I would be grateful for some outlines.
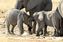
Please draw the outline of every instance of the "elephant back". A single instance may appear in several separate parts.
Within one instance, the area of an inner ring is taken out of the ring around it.
[[[27,7],[30,9],[34,8],[36,6],[44,0],[39,0],[41,1],[37,0],[30,0],[28,3]]]
[[[38,11],[43,11],[41,10],[47,11],[51,11],[52,9],[52,4],[51,0],[30,0],[27,5],[27,10]]]

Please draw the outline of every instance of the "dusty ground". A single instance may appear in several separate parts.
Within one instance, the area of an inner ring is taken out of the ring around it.
[[[7,14],[5,14],[7,10],[12,9],[10,8],[14,8],[16,1],[17,0],[0,0],[0,42],[63,42],[63,37],[51,37],[50,35],[45,37],[45,38],[41,36],[40,37],[36,37],[35,34],[31,35],[28,34],[27,27],[28,26],[24,25],[24,28],[26,28],[24,34],[21,36],[17,35],[19,34],[19,30],[17,26],[15,27],[15,31],[14,29],[16,35],[13,35],[7,34],[7,29],[4,23],[3,23],[5,19],[5,16],[6,18]],[[52,0],[53,2],[53,10],[55,10],[58,5],[59,0]],[[53,29],[54,30],[52,27],[48,27],[48,30],[49,34],[53,33]]]

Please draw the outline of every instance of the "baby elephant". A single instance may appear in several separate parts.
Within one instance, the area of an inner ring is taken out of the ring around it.
[[[34,13],[34,15],[33,16],[36,22],[37,24],[38,22],[38,28],[36,36],[40,36],[40,32],[44,34],[42,35],[45,36],[47,32],[47,26],[55,27],[54,28],[54,34],[52,35],[57,36],[59,36],[60,30],[60,25],[61,17],[59,11],[58,13],[58,9],[54,10],[56,11],[51,11],[45,12],[47,11],[42,11]]]
[[[20,32],[20,34],[23,34],[24,30],[23,29],[23,23],[24,23],[29,27],[29,31],[30,33],[31,26],[28,20],[29,16],[24,12],[17,9],[11,9],[6,19],[6,22],[9,35],[10,34],[14,34],[14,28],[17,24],[18,25]],[[10,25],[12,25],[11,31],[10,29]]]

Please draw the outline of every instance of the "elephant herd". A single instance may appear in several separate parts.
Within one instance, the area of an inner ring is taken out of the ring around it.
[[[60,2],[58,8],[57,6],[56,10],[52,11],[52,1],[50,0],[39,0],[41,1],[37,0],[17,0],[17,1],[16,5],[14,9],[11,9],[11,10],[8,15],[6,19],[7,27],[8,33],[10,34],[14,34],[14,27],[17,25],[19,29],[20,33],[21,36],[24,32],[23,23],[25,23],[28,27],[29,34],[31,34],[35,33],[37,35],[35,36],[40,36],[42,34],[44,36],[46,36],[47,32],[47,26],[52,26],[54,29],[54,35],[52,36],[63,36],[63,18],[62,7],[63,1]],[[23,11],[19,11],[24,8],[25,8],[26,10],[27,11],[25,12]],[[36,32],[36,25],[38,22],[38,28]],[[27,12],[29,11],[30,15],[27,14],[26,12]],[[12,25],[11,31],[10,29],[10,25]],[[33,21],[33,25],[32,23]],[[38,2],[38,3],[37,4],[37,2]],[[40,34],[40,32],[41,32],[41,33]]]

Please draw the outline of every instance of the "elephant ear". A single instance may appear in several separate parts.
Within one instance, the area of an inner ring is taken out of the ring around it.
[[[27,5],[27,9],[30,10],[37,6],[38,5],[43,1],[45,0],[30,0]]]
[[[63,19],[63,0],[60,2],[60,3],[58,8],[59,12]]]

